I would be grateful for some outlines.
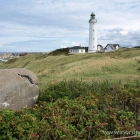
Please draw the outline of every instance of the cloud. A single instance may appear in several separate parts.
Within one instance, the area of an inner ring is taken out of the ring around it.
[[[128,33],[128,31],[127,31],[123,30],[125,31],[121,31],[119,32],[123,35],[127,35]]]
[[[73,0],[75,1],[65,0],[13,0],[15,1],[8,0],[4,1],[0,0],[0,10],[1,8],[0,17],[0,51],[13,49],[11,51],[22,50],[28,50],[37,51],[46,50],[50,51],[54,49],[60,48],[62,46],[73,46],[75,42],[80,44],[83,46],[88,46],[89,25],[88,22],[91,12],[95,13],[98,23],[98,33],[99,43],[106,44],[110,42],[117,42],[127,46],[132,46],[135,44],[140,44],[138,37],[140,28],[139,24],[140,22],[139,13],[140,1],[132,0],[114,0],[113,1],[107,0],[100,0],[100,2],[97,0]],[[35,46],[39,46],[39,42],[41,47],[33,47]],[[52,38],[54,39],[52,42]]]
[[[64,46],[62,44],[60,48],[68,48],[68,46]]]
[[[99,36],[98,40],[100,43],[98,44],[102,44],[104,41],[104,44],[119,44],[123,47],[129,47],[136,46],[140,45],[140,37],[139,39],[140,34],[140,30],[134,31],[130,30],[126,30],[122,28],[113,28],[115,29],[111,29],[106,32],[106,33]]]

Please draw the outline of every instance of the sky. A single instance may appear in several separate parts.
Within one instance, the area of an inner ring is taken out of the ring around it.
[[[95,13],[97,21],[98,44],[101,44],[104,48],[108,44],[120,44],[121,47],[129,47],[136,46],[140,45],[140,13],[139,15],[140,7],[140,0],[0,0],[0,52],[49,52],[59,48],[72,47],[78,45],[84,46],[88,46],[89,32],[89,23],[90,15],[93,11]]]

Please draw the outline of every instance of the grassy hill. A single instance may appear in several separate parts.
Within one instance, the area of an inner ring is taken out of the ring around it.
[[[0,110],[0,139],[34,139],[41,140],[39,139],[69,140],[73,139],[77,140],[82,139],[90,139],[101,140],[107,138],[116,138],[135,135],[136,134],[116,133],[103,133],[106,132],[125,132],[130,132],[133,130],[140,131],[140,65],[140,48],[129,49],[123,48],[114,52],[104,53],[82,54],[70,55],[65,51],[57,50],[49,54],[28,54],[17,59],[13,59],[5,63],[0,63],[0,69],[17,67],[20,68],[26,68],[33,71],[37,76],[39,80],[39,85],[41,92],[38,102],[33,108],[23,109],[19,111],[5,110]],[[135,140],[139,140],[139,137],[134,139]],[[133,85],[131,87],[128,83]]]
[[[64,80],[76,78],[77,79],[82,79],[86,81],[90,82],[94,80],[102,80],[106,79],[113,80],[120,80],[125,81],[132,80],[136,80],[140,78],[140,49],[138,48],[129,49],[127,48],[123,48],[114,52],[102,53],[82,54],[70,55],[66,54],[66,51],[67,50],[61,51],[56,51],[49,54],[29,54],[20,58],[11,60],[9,62],[5,63],[0,63],[0,69],[9,68],[26,68],[33,71],[37,76],[39,80],[39,84],[40,88],[44,88],[44,85],[58,82]]]

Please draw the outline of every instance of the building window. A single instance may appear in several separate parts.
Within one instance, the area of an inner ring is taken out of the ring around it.
[[[95,48],[95,46],[92,47]]]
[[[80,51],[83,52],[83,50]]]

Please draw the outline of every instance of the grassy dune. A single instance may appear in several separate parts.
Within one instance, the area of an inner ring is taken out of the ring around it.
[[[63,55],[43,54],[30,54],[17,59],[10,60],[9,62],[5,63],[0,63],[0,69],[9,68],[26,68],[33,71],[37,76],[39,80],[39,85],[41,89],[47,84],[55,83],[63,80],[74,79],[72,78],[81,79],[90,82],[94,80],[102,80],[106,79],[111,80],[120,80],[123,82],[127,82],[136,80],[140,79],[140,49],[129,49],[123,48],[114,52],[102,53],[87,54],[66,55],[68,54]]]
[[[63,140],[82,139],[90,139],[101,140],[107,138],[115,138],[131,136],[135,134],[106,134],[102,132],[112,131],[129,132],[133,130],[140,131],[140,58],[140,49],[126,49],[122,48],[114,52],[104,53],[83,54],[71,55],[67,54],[66,52],[62,54],[60,50],[57,52],[49,54],[30,54],[17,59],[13,59],[5,63],[0,63],[0,69],[17,67],[20,68],[26,68],[33,71],[37,76],[39,80],[39,85],[41,92],[37,104],[35,104],[33,108],[23,109],[19,111],[5,110],[0,110],[0,139],[34,139],[38,140],[47,139]],[[134,139],[135,140],[139,140],[139,137]]]

